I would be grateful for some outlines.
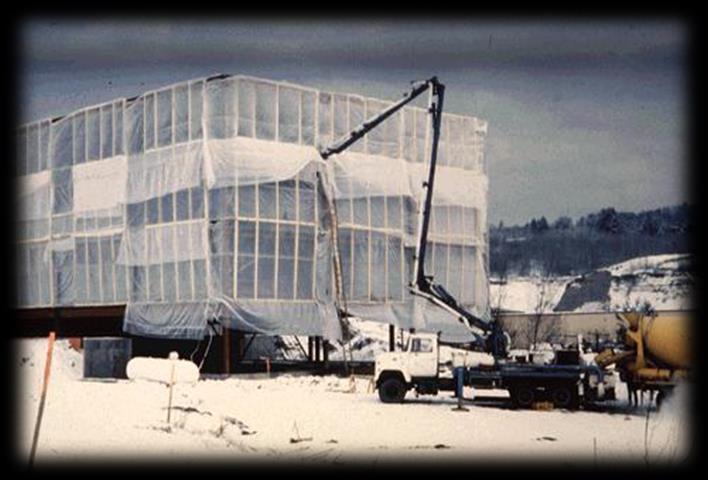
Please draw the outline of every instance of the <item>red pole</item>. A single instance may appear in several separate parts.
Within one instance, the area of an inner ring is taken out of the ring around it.
[[[51,331],[48,338],[48,343],[44,374],[43,383],[41,394],[40,401],[33,439],[29,462],[30,468],[33,466],[38,440],[39,434],[45,403],[50,373],[51,362],[52,358],[53,346],[55,339],[55,332]]]

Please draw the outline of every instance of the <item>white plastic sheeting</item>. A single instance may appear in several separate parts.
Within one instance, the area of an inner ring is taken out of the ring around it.
[[[129,155],[128,183],[126,192],[127,203],[136,203],[174,193],[180,190],[202,186],[204,162],[203,148],[201,142],[171,148],[158,150],[136,155]]]
[[[231,139],[210,139],[207,143],[207,152],[210,169],[207,173],[207,185],[211,188],[252,185],[275,182],[295,178],[298,173],[312,162],[321,161],[319,154],[314,147],[303,146],[248,138],[235,137]]]
[[[73,176],[73,210],[75,214],[98,210],[108,210],[115,209],[125,204],[125,186],[127,178],[127,164],[125,156],[117,156],[98,162],[93,162],[75,166],[72,170]]]
[[[432,134],[428,117],[422,108],[406,107],[390,117],[347,151],[328,159],[328,177],[333,183],[339,223],[339,245],[343,268],[343,283],[348,310],[356,316],[382,321],[403,327],[442,332],[442,338],[451,341],[473,340],[469,330],[448,313],[436,307],[432,309],[410,294],[406,286],[413,280],[413,260],[417,241],[418,215],[424,200],[423,182],[427,180]],[[481,318],[488,318],[486,222],[487,181],[482,152],[482,140],[486,132],[486,123],[473,118],[443,115],[433,199],[433,206],[425,268],[426,274],[434,276],[434,281],[443,285],[465,306]],[[325,102],[331,109],[331,127],[336,137],[353,129],[365,118],[369,118],[384,109],[390,103],[348,95],[333,95],[333,102]]]
[[[49,220],[51,204],[51,178],[50,171],[43,171],[19,177],[16,183],[19,207],[18,218],[18,240],[45,239],[49,236]]]
[[[388,106],[389,102],[242,76],[221,76],[185,82],[149,92],[129,101],[121,99],[78,111],[53,122],[45,120],[20,127],[21,223],[27,276],[48,276],[42,287],[21,295],[20,306],[127,304],[124,330],[141,335],[202,338],[211,319],[223,326],[268,334],[322,335],[333,340],[341,335],[334,308],[333,256],[326,196],[333,195],[337,211],[342,272],[347,308],[355,315],[408,328],[442,330],[444,339],[468,339],[467,331],[455,320],[409,295],[423,183],[427,176],[431,136],[430,121],[424,108],[407,106],[342,153],[322,162],[317,151]],[[486,218],[487,184],[483,153],[486,123],[475,118],[444,114],[425,271],[477,314],[488,315]]]
[[[328,161],[328,172],[334,183],[334,195],[336,199],[346,200],[376,196],[398,196],[413,197],[413,192],[409,179],[410,175],[408,163],[401,159],[394,159],[377,155],[370,155],[352,152],[345,152],[332,156]]]

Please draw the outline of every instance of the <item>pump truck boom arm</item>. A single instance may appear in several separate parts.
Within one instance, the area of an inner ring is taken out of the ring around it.
[[[372,118],[368,119],[349,133],[318,152],[324,160],[345,150],[383,122],[425,92],[430,91],[430,97],[428,111],[432,119],[432,137],[429,168],[427,180],[423,184],[425,195],[422,209],[419,213],[419,235],[414,261],[414,278],[409,286],[411,294],[425,298],[449,312],[470,329],[480,329],[486,336],[486,349],[496,357],[506,356],[506,339],[497,322],[487,322],[468,311],[441,285],[433,282],[433,277],[426,275],[424,270],[428,235],[431,214],[433,189],[437,160],[438,146],[440,135],[445,86],[435,76],[426,80],[415,82],[402,99],[394,103]],[[341,267],[335,233],[334,240],[335,287],[338,293],[339,311],[340,315],[346,315],[341,283]],[[336,230],[336,215],[333,203],[330,207],[330,214],[334,230]]]
[[[402,99],[394,103],[372,118],[368,119],[353,130],[336,141],[329,146],[320,149],[320,156],[325,160],[332,155],[340,153],[346,149],[380,124],[385,120],[429,89],[433,85],[438,85],[443,88],[435,76],[427,80],[414,82],[410,91],[406,93]]]

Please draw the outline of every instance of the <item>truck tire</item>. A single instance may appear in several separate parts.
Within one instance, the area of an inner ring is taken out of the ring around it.
[[[533,404],[535,400],[535,396],[534,389],[527,385],[520,385],[513,388],[510,393],[512,403],[514,407],[523,408],[530,408]]]
[[[571,385],[561,385],[553,388],[551,392],[551,398],[555,408],[562,408],[574,410],[578,408],[578,397],[577,392],[574,392]]]
[[[388,378],[382,382],[378,389],[379,397],[382,402],[387,403],[401,403],[405,396],[407,390],[405,384],[397,378]]]

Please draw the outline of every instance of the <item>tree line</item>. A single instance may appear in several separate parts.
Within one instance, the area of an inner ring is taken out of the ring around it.
[[[562,216],[550,223],[545,217],[535,218],[523,225],[506,226],[501,222],[489,229],[490,251],[490,268],[492,276],[503,277],[511,274],[522,275],[536,274],[549,275],[578,275],[635,257],[671,253],[688,253],[692,251],[691,238],[696,228],[694,205],[685,204],[638,212],[619,212],[610,207],[581,217],[576,221],[567,216]]]

